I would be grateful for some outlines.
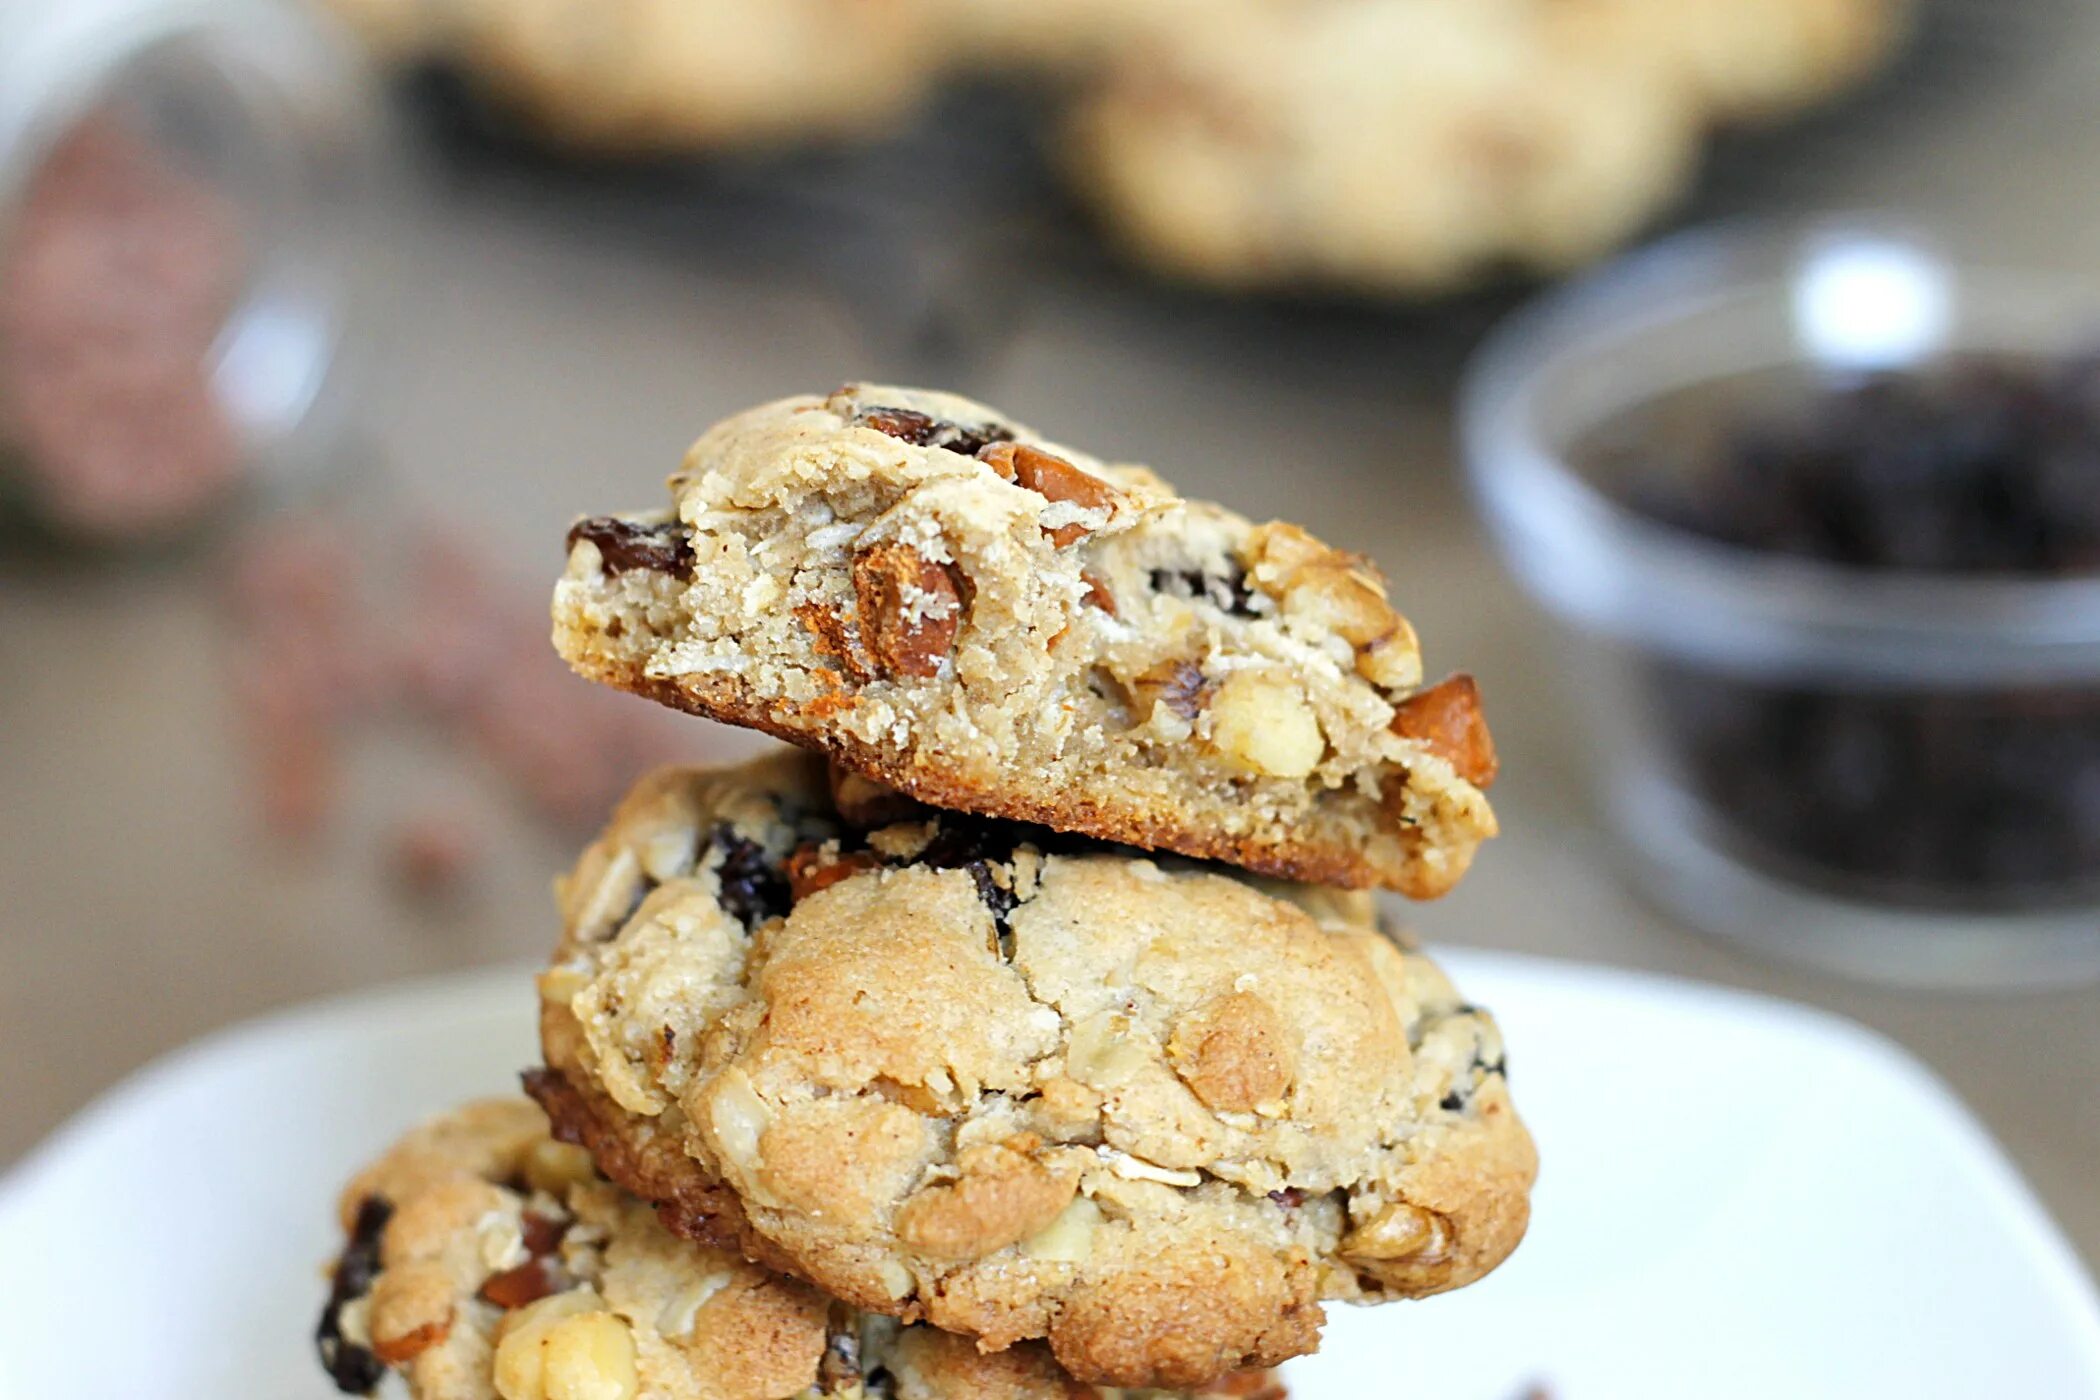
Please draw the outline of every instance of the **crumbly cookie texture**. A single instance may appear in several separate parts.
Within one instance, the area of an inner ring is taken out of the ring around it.
[[[936,0],[622,0],[325,0],[384,56],[439,61],[455,66],[480,93],[554,143],[594,152],[635,154],[823,138],[860,139],[912,112],[944,68],[947,43]]]
[[[389,1371],[399,1372],[415,1400],[1059,1400],[1176,1400],[1166,1392],[1100,1391],[1074,1383],[1038,1344],[986,1355],[965,1339],[847,1308],[805,1286],[667,1232],[649,1206],[600,1179],[583,1151],[554,1141],[543,1112],[521,1098],[475,1102],[416,1128],[350,1184],[339,1205],[346,1238],[319,1333],[323,1363],[343,1391],[368,1394]],[[1267,1373],[1240,1373],[1200,1392],[1201,1400],[1284,1400],[1283,1385]]]
[[[528,1082],[566,1138],[586,1144],[608,1176],[661,1206],[672,1228],[808,1280],[854,1305],[973,1336],[988,1350],[1043,1336],[1065,1369],[1089,1384],[1185,1386],[1313,1350],[1326,1299],[1372,1301],[1457,1288],[1499,1264],[1523,1234],[1536,1158],[1507,1094],[1500,1034],[1424,957],[1376,931],[1368,895],[1290,888],[1031,828],[914,808],[852,779],[833,798],[816,757],[790,751],[742,770],[668,770],[643,781],[559,889],[567,936],[541,983],[545,1072]]]
[[[1702,112],[1690,86],[1652,54],[1618,42],[1573,4],[1512,0],[1362,0],[1352,4],[1245,3],[1228,6],[1210,23],[1153,45],[1136,45],[1070,117],[1064,154],[1074,182],[1133,252],[1168,271],[1225,288],[1318,283],[1374,293],[1434,293],[1511,268],[1556,272],[1590,259],[1629,236],[1686,186],[1702,133]]]
[[[670,482],[676,511],[582,520],[553,603],[556,646],[580,674],[705,716],[767,730],[942,808],[1028,821],[1298,879],[1435,896],[1455,884],[1496,822],[1482,790],[1495,776],[1493,750],[1470,679],[1425,687],[1416,639],[1374,566],[1285,523],[1255,525],[1215,505],[1182,499],[1145,468],[1105,465],[957,396],[861,384],[766,405],[728,419],[703,436]]]

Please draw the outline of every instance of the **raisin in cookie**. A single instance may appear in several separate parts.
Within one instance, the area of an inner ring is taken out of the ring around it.
[[[787,399],[732,417],[705,434],[671,482],[676,512],[586,519],[572,529],[569,564],[554,599],[556,646],[580,674],[700,714],[773,732],[941,808],[1018,819],[1303,880],[1438,895],[1455,883],[1495,823],[1482,789],[1494,776],[1493,750],[1468,679],[1424,689],[1415,633],[1389,604],[1377,569],[1286,524],[1255,525],[1215,505],[1181,499],[1144,468],[1106,466],[954,395],[856,385],[831,396]]]
[[[832,799],[816,757],[793,751],[737,770],[666,770],[642,782],[559,890],[567,937],[541,984],[545,1072],[528,1083],[566,1137],[585,1144],[610,1177],[660,1206],[672,1228],[803,1278],[857,1306],[973,1336],[991,1350],[1043,1336],[1064,1368],[1090,1384],[1185,1386],[1313,1350],[1327,1299],[1374,1301],[1457,1288],[1499,1264],[1523,1234],[1535,1156],[1509,1101],[1494,1021],[1460,999],[1430,961],[1376,931],[1366,894],[1287,888],[1034,828],[934,812],[856,784]]]
[[[416,1400],[1003,1400],[1112,1399],[1074,1384],[1038,1344],[987,1356],[961,1338],[855,1311],[796,1283],[665,1231],[650,1207],[598,1178],[584,1153],[551,1140],[544,1114],[523,1100],[491,1100],[467,1105],[414,1130],[350,1184],[339,1210],[348,1242],[336,1266],[318,1337],[324,1367],[346,1393],[370,1393],[389,1370],[399,1371]],[[1283,1400],[1283,1387],[1272,1375],[1236,1374],[1201,1394],[1208,1400]]]

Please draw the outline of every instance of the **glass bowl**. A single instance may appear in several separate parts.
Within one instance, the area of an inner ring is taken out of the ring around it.
[[[1997,268],[1954,255],[1928,235],[1884,221],[1858,218],[1701,230],[1666,241],[1551,295],[1499,326],[1468,371],[1460,408],[1460,441],[1475,498],[1509,566],[1534,598],[1565,623],[1565,660],[1539,683],[1561,685],[1596,766],[1598,796],[1648,894],[1695,925],[1764,951],[1862,978],[1915,987],[2044,987],[2100,976],[2100,577],[1871,570],[1719,543],[1630,508],[1629,441],[1645,473],[1675,460],[1688,471],[1745,424],[1805,413],[1832,384],[1875,371],[1936,371],[1957,363],[2058,361],[2100,347],[2100,290],[2065,276]]]
[[[347,44],[305,7],[265,0],[0,0],[0,497],[11,515],[61,541],[119,545],[185,534],[238,499],[301,488],[332,463],[342,423],[365,200],[373,194],[375,117],[364,76]]]

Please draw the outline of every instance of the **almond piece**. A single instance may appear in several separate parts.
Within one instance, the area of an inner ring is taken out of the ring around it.
[[[926,558],[910,546],[894,540],[873,546],[856,557],[851,574],[858,603],[861,639],[885,674],[925,678],[938,674],[942,661],[952,653],[963,612],[962,594],[954,570]]]
[[[1470,675],[1460,673],[1401,702],[1391,723],[1391,732],[1425,745],[1433,753],[1451,763],[1459,775],[1483,790],[1491,786],[1498,772],[1498,762],[1492,738],[1482,712],[1477,684]]]

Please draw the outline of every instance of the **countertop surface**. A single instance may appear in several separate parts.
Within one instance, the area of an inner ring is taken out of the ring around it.
[[[1450,462],[1448,399],[1481,305],[1392,316],[1240,306],[1145,290],[1115,276],[1039,268],[945,346],[896,330],[897,307],[858,303],[851,276],[813,280],[761,259],[704,254],[570,198],[548,211],[533,179],[473,178],[420,165],[373,209],[375,355],[356,409],[362,446],[346,487],[372,517],[459,533],[537,598],[559,568],[563,528],[578,511],[651,503],[690,438],[721,414],[763,399],[864,378],[942,379],[1066,440],[1158,466],[1192,494],[1221,496],[1252,516],[1285,515],[1382,561],[1436,671],[1464,668],[1480,677],[1504,759],[1495,799],[1505,829],[1457,894],[1404,915],[1430,938],[1700,977],[1817,1004],[1876,1027],[1933,1066],[2000,1138],[2091,1262],[2100,1246],[2100,988],[2011,996],[1895,994],[1766,964],[1701,938],[1631,894],[1588,804],[1581,738],[1553,633],[1492,558]],[[340,989],[540,952],[554,937],[548,883],[578,839],[521,816],[483,763],[422,731],[369,734],[350,756],[342,811],[311,850],[284,850],[261,831],[248,775],[254,756],[229,703],[220,573],[202,555],[140,566],[0,556],[0,872],[8,975],[0,978],[0,1163],[19,1154],[98,1091],[153,1056],[225,1022]],[[2063,12],[2050,21],[2087,32],[2038,49],[2020,75],[1954,101],[1906,103],[1903,162],[1842,142],[1815,175],[1820,198],[1923,210],[2006,256],[2100,271],[2089,234],[2100,187],[2100,19]],[[403,900],[377,873],[384,833],[409,793],[474,814],[485,850],[467,890],[440,903]],[[1598,1083],[1600,1113],[1647,1113],[1639,1084]],[[718,752],[721,740],[694,724],[694,752]]]

